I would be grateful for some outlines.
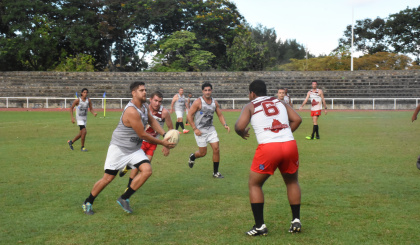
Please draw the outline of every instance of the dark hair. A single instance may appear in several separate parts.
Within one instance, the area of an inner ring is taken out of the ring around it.
[[[258,96],[266,96],[267,94],[267,90],[265,82],[261,80],[254,80],[249,86],[249,92],[253,92]]]
[[[130,91],[134,91],[135,90],[140,86],[144,86],[146,84],[143,82],[135,82],[131,83],[130,87]]]
[[[89,92],[87,88],[83,88],[81,91],[82,94],[85,90],[88,92]]]
[[[212,90],[212,85],[210,83],[206,82],[203,84],[202,85],[202,89],[203,91],[205,87],[210,87]]]
[[[315,81],[313,81],[310,83],[316,82],[314,83],[318,83],[318,82],[314,80]]]
[[[160,97],[158,98],[163,98],[163,95],[160,91],[156,91],[152,93],[150,97],[151,99],[155,96]]]

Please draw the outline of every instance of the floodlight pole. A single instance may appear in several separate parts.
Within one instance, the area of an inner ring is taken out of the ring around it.
[[[351,71],[353,71],[353,50],[354,34],[354,7],[352,7],[352,26],[351,47]]]

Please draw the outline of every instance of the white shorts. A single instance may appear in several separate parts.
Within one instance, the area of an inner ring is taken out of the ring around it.
[[[84,120],[77,119],[77,125],[80,126],[86,126],[86,122],[88,121]]]
[[[203,132],[201,136],[198,136],[194,134],[198,147],[207,147],[207,143],[214,143],[219,142],[218,136],[216,131],[212,131],[212,132],[204,134]]]
[[[104,167],[104,170],[108,169],[111,170],[120,170],[127,166],[131,167],[133,169],[135,168],[134,165],[145,160],[149,161],[148,157],[146,155],[143,150],[140,149],[134,152],[130,153],[123,152],[119,147],[113,144],[110,144],[108,150],[106,159]]]
[[[184,111],[183,113],[183,111],[177,111],[176,109],[175,114],[176,112],[176,117],[179,118],[183,118]]]

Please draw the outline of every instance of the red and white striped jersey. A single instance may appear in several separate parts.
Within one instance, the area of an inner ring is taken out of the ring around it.
[[[251,120],[251,124],[255,132],[258,144],[262,144],[276,142],[285,142],[289,141],[294,140],[292,132],[289,125],[288,114],[285,106],[278,99],[278,98],[266,96],[261,96],[251,101],[254,107],[254,111]]]
[[[152,116],[156,119],[162,128],[163,128],[165,120],[162,116],[163,106],[160,106],[159,111],[155,114],[151,111]],[[150,134],[152,136],[156,138],[160,135],[148,124],[146,128],[146,132]]]

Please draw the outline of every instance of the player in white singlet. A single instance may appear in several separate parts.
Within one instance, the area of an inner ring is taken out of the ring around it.
[[[212,86],[209,82],[202,85],[202,90],[203,96],[194,101],[187,116],[189,122],[194,131],[196,141],[199,148],[196,152],[190,154],[188,162],[190,168],[194,167],[195,159],[200,158],[205,156],[207,152],[207,144],[211,145],[213,152],[213,178],[223,178],[223,176],[218,172],[220,159],[219,146],[219,141],[217,133],[213,124],[213,116],[215,111],[223,127],[230,132],[230,129],[226,122],[219,105],[212,97]]]
[[[306,139],[313,140],[316,133],[316,139],[320,139],[319,133],[318,118],[321,114],[321,102],[323,103],[325,112],[325,116],[327,113],[327,104],[326,104],[323,91],[321,89],[317,89],[317,85],[318,85],[316,81],[312,81],[312,89],[308,92],[306,97],[304,101],[298,110],[302,110],[303,107],[307,102],[309,99],[311,102],[311,116],[313,120],[313,131],[311,135],[312,136],[307,136]]]
[[[173,124],[168,110],[162,106],[163,96],[161,92],[155,91],[151,96],[149,100],[150,103],[148,107],[149,110],[154,119],[158,122],[161,127],[164,128],[164,124],[166,123],[168,130],[173,129]],[[149,143],[148,141],[144,140],[142,144],[141,149],[143,150],[150,161],[151,162],[155,151],[157,147],[157,144]],[[149,125],[151,124],[147,124],[146,128],[146,132],[152,136],[157,138],[161,135]],[[130,171],[130,173],[128,187],[139,171],[135,168]],[[168,148],[162,147],[162,152],[164,156],[168,156],[170,152]],[[119,176],[123,177],[128,170],[126,166],[124,169],[120,171]]]
[[[293,109],[293,106],[291,98],[289,93],[288,92],[288,88],[284,88],[285,92],[284,100],[286,104],[289,104]]]
[[[129,203],[129,199],[147,180],[151,176],[152,172],[150,161],[142,149],[140,148],[144,139],[153,144],[160,144],[170,149],[174,147],[175,143],[169,143],[168,140],[160,140],[152,136],[146,132],[145,127],[148,123],[159,134],[163,135],[165,132],[151,114],[146,105],[147,96],[144,82],[135,82],[130,85],[132,100],[128,103],[123,112],[117,126],[112,135],[111,141],[108,150],[104,168],[105,172],[102,178],[95,183],[88,198],[84,202],[82,206],[84,213],[90,215],[94,214],[92,207],[94,200],[105,187],[112,182],[119,170],[123,169],[127,165],[133,168],[137,168],[140,173],[136,175],[131,184],[117,200],[117,202],[123,209],[126,213],[133,213]]]
[[[287,104],[274,97],[267,96],[267,90],[265,82],[261,80],[254,80],[249,87],[249,99],[252,101],[244,107],[235,125],[235,132],[244,139],[249,138],[249,128],[246,127],[250,123],[254,130],[258,142],[258,146],[253,159],[249,179],[249,194],[252,211],[254,216],[255,224],[246,234],[250,236],[267,235],[268,231],[264,221],[263,211],[264,209],[264,195],[262,190],[262,186],[269,177],[274,174],[275,170],[279,169],[287,188],[287,194],[292,213],[292,220],[289,232],[300,232],[301,227],[300,218],[300,214],[301,192],[298,180],[299,157],[296,142],[292,134],[299,126],[302,120],[300,116]]]
[[[182,129],[184,134],[188,133],[190,131],[184,128],[183,119],[184,112],[188,106],[187,105],[187,100],[185,99],[184,92],[183,88],[180,88],[177,94],[175,94],[172,100],[171,105],[171,113],[175,112],[176,114],[177,120],[176,125],[175,127],[177,131],[180,126]]]
[[[87,116],[88,109],[90,109],[90,111],[96,118],[97,114],[93,110],[92,104],[91,100],[87,97],[88,95],[88,89],[84,88],[83,88],[81,93],[81,97],[80,97],[73,101],[70,111],[71,117],[71,121],[74,125],[75,121],[73,114],[74,109],[76,106],[76,120],[80,130],[78,134],[75,136],[73,140],[68,140],[67,143],[68,143],[71,150],[73,150],[73,143],[77,141],[77,140],[81,138],[81,151],[85,152],[87,151],[85,147],[84,146],[87,132],[86,128]]]

